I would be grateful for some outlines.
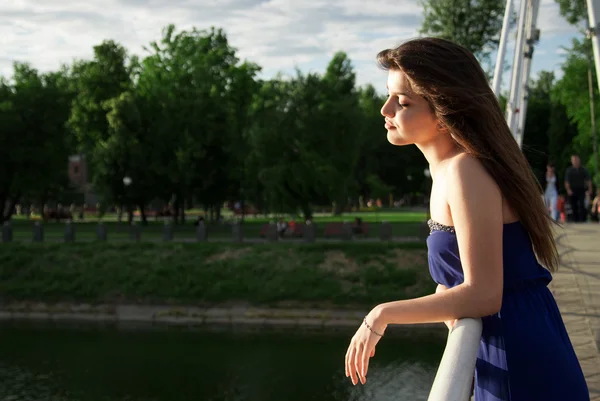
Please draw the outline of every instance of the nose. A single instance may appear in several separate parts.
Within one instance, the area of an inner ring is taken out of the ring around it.
[[[394,112],[391,104],[390,101],[391,98],[388,98],[383,105],[380,112],[382,116],[392,118],[394,117]]]

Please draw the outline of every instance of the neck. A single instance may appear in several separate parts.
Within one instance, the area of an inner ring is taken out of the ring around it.
[[[429,164],[429,169],[433,178],[435,176],[435,172],[441,162],[460,152],[459,148],[450,135],[439,135],[427,143],[417,143],[416,145],[423,154]]]

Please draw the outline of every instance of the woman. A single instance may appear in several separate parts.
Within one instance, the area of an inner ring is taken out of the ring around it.
[[[420,38],[378,53],[378,63],[389,72],[387,83],[389,95],[382,109],[389,142],[397,146],[415,144],[427,159],[432,177],[430,235],[427,240],[430,272],[438,287],[435,294],[420,298],[384,303],[372,309],[352,339],[346,355],[346,374],[354,384],[366,382],[369,359],[375,352],[375,347],[389,324],[405,324],[445,322],[450,326],[455,319],[470,317],[483,319],[483,329],[476,367],[474,392],[476,401],[567,400],[574,401],[589,400],[587,386],[555,301],[547,286],[559,261],[551,226],[552,222],[539,195],[541,190],[507,125],[498,102],[478,62],[469,51],[449,41],[432,38]]]
[[[558,221],[558,211],[557,206],[558,196],[557,179],[554,166],[551,162],[547,166],[546,174],[545,176],[546,186],[544,194],[544,199],[546,206],[546,210],[548,210],[551,216],[554,221]]]

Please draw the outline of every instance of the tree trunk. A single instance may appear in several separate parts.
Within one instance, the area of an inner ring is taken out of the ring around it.
[[[334,214],[336,216],[341,216],[344,210],[344,205],[341,203],[337,202],[335,203]]]
[[[140,203],[138,205],[140,209],[140,213],[142,221],[142,225],[146,226],[147,224],[148,226],[147,218],[145,210],[145,204],[142,202],[138,202]]]
[[[4,193],[0,193],[0,223],[4,223],[7,220],[5,214],[5,209],[8,196]]]
[[[213,209],[217,209],[216,210],[216,213],[214,213],[216,216],[216,220],[219,221],[221,217],[221,211],[222,207],[220,204],[216,206],[216,208],[213,205]]]
[[[313,215],[312,214],[312,209],[308,203],[306,202],[302,202],[301,208],[304,216],[305,221],[308,220],[312,220]]]
[[[10,220],[14,212],[14,209],[21,195],[17,195],[17,196],[10,198],[7,209],[3,209],[7,212],[3,213],[3,218],[0,218],[1,222],[7,221]]]
[[[241,222],[244,222],[245,216],[245,201],[243,200],[242,199],[240,203],[241,211]]]
[[[173,204],[173,212],[174,216],[173,217],[175,225],[180,223],[180,215],[182,207],[181,206],[181,198],[179,190],[175,195],[175,200]]]
[[[41,197],[39,200],[39,207],[40,213],[44,222],[47,222],[47,217],[48,217],[46,213],[45,207],[47,199],[45,197]]]
[[[131,225],[133,221],[133,207],[131,203],[128,203],[127,205],[128,221],[128,225]]]

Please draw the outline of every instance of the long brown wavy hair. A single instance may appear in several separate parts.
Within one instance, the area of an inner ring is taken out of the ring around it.
[[[478,159],[499,186],[505,199],[518,215],[521,223],[528,232],[538,260],[551,271],[555,271],[560,263],[552,229],[552,221],[540,196],[541,187],[534,175],[529,164],[511,133],[499,104],[478,61],[471,52],[459,45],[447,40],[436,38],[419,38],[405,42],[396,48],[383,50],[377,56],[378,63],[385,70],[400,70],[406,77],[413,91],[427,100],[440,123],[444,126],[463,151]]]

